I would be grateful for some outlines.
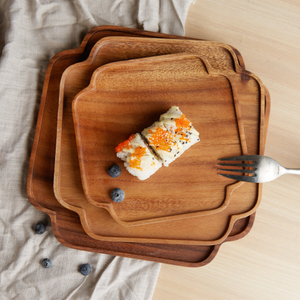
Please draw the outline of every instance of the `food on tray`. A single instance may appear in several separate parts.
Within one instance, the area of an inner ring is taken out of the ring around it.
[[[136,133],[131,135],[127,140],[121,143],[117,146],[115,150],[118,157],[124,161],[124,165],[130,174],[137,176],[140,180],[144,180],[148,178],[158,170],[162,165],[162,164],[157,158],[151,151],[150,149],[143,139],[140,134]]]
[[[115,164],[112,165],[108,168],[108,172],[109,176],[113,177],[114,178],[118,178],[116,177],[120,176],[121,172],[121,169],[119,165]]]
[[[115,188],[111,193],[111,197],[114,202],[118,203],[123,201],[125,197],[125,194],[123,190],[119,188]]]
[[[119,144],[115,150],[118,157],[125,161],[124,165],[131,174],[138,177],[140,180],[144,180],[148,178],[158,170],[162,165],[167,166],[193,145],[200,141],[199,136],[199,132],[193,127],[191,123],[180,110],[178,106],[172,106],[168,111],[160,116],[160,120],[142,131],[142,136],[137,133],[132,135],[125,141]]]
[[[193,127],[191,123],[179,109],[177,106],[172,106],[166,113],[160,116],[159,122],[156,122],[151,126],[143,130],[142,134],[152,148],[157,154],[161,160],[164,166],[167,166],[194,144],[200,141],[199,136],[199,132]]]

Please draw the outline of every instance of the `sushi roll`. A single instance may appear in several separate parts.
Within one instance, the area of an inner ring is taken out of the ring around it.
[[[158,170],[162,165],[162,164],[158,159],[151,151],[148,146],[143,139],[140,134],[136,133],[131,135],[127,140],[119,144],[115,149],[117,157],[124,161],[124,165],[130,174],[137,177],[141,180],[144,180],[148,178]]]
[[[167,166],[177,158],[189,148],[196,143],[200,141],[199,133],[192,125],[192,124],[179,109],[177,106],[172,106],[166,113],[161,115],[159,122],[156,122],[151,126],[143,130],[142,134],[152,148],[161,160],[164,166]]]
[[[192,124],[180,110],[177,106],[172,106],[167,112],[161,115],[159,121],[154,122],[151,126],[143,130],[140,136],[140,133],[133,134],[125,141],[119,144],[115,149],[117,157],[124,161],[124,165],[130,174],[136,176],[141,180],[145,180],[155,173],[162,165],[167,166],[193,145],[200,141],[199,132],[194,128]]]
[[[147,141],[149,145],[157,155],[162,162],[164,166],[168,166],[172,161],[176,159],[176,153],[178,152],[178,148],[175,141],[174,136],[170,131],[168,131],[163,122],[157,122],[142,131],[142,134]]]

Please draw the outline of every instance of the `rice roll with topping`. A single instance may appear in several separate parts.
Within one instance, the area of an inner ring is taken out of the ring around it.
[[[177,158],[189,148],[196,143],[200,141],[199,137],[199,133],[192,125],[192,124],[179,109],[177,106],[172,106],[165,114],[160,115],[160,121],[155,123],[151,126],[143,130],[142,134],[152,148],[157,154],[161,160],[164,166],[167,166]]]
[[[150,150],[147,145],[142,138],[140,134],[136,133],[131,135],[127,140],[119,144],[115,149],[117,157],[124,161],[124,165],[130,174],[137,177],[141,180],[144,180],[148,178],[158,170],[162,165],[162,164]]]
[[[178,151],[178,146],[177,146],[174,138],[174,134],[168,131],[162,122],[155,122],[154,124],[147,128],[142,131],[142,134],[147,141],[150,146],[153,150],[158,156],[161,160],[164,166],[168,166],[172,161],[176,159],[176,154]]]

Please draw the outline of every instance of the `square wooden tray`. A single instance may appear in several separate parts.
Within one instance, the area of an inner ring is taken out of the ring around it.
[[[53,193],[53,176],[55,149],[56,131],[56,115],[58,104],[59,83],[63,71],[72,64],[85,60],[94,44],[100,39],[107,36],[142,36],[166,38],[182,38],[178,37],[112,26],[102,26],[94,29],[87,35],[79,48],[62,52],[56,55],[51,61],[47,70],[33,148],[30,163],[28,178],[28,196],[32,204],[41,211],[48,213],[51,218],[53,231],[56,237],[62,244],[76,249],[123,256],[179,265],[188,266],[201,266],[206,264],[211,261],[218,251],[219,246],[198,246],[155,244],[157,245],[135,243],[105,242],[95,240],[86,235],[81,226],[79,218],[77,214],[61,206],[56,200]],[[250,231],[254,220],[254,213],[250,217],[237,221],[227,240],[234,240],[242,237]],[[244,66],[242,58],[236,50],[241,66]]]

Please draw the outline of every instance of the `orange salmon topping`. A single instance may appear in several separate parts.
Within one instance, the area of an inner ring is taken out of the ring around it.
[[[149,139],[153,146],[158,150],[163,150],[168,151],[171,149],[172,141],[172,134],[165,130],[164,130],[160,127],[158,127],[155,131],[151,130],[149,130],[149,133],[153,135],[149,138]]]
[[[176,125],[178,130],[182,130],[184,128],[190,128],[191,124],[191,122],[186,118],[184,114],[182,114],[181,117],[175,120]]]
[[[115,152],[119,152],[123,150],[124,148],[124,147],[128,146],[130,141],[134,138],[135,134],[132,134],[128,139],[123,142],[122,142],[115,148]]]
[[[146,154],[146,148],[144,147],[137,147],[133,153],[131,155],[130,166],[131,168],[135,168],[141,170],[143,169],[140,166],[141,162],[141,158]]]
[[[182,132],[183,129],[190,129],[191,125],[191,122],[186,118],[184,114],[182,114],[181,117],[175,120],[176,126],[177,127],[175,131],[175,133],[181,135],[180,138],[180,140],[187,141],[189,141],[189,139],[186,133]]]

